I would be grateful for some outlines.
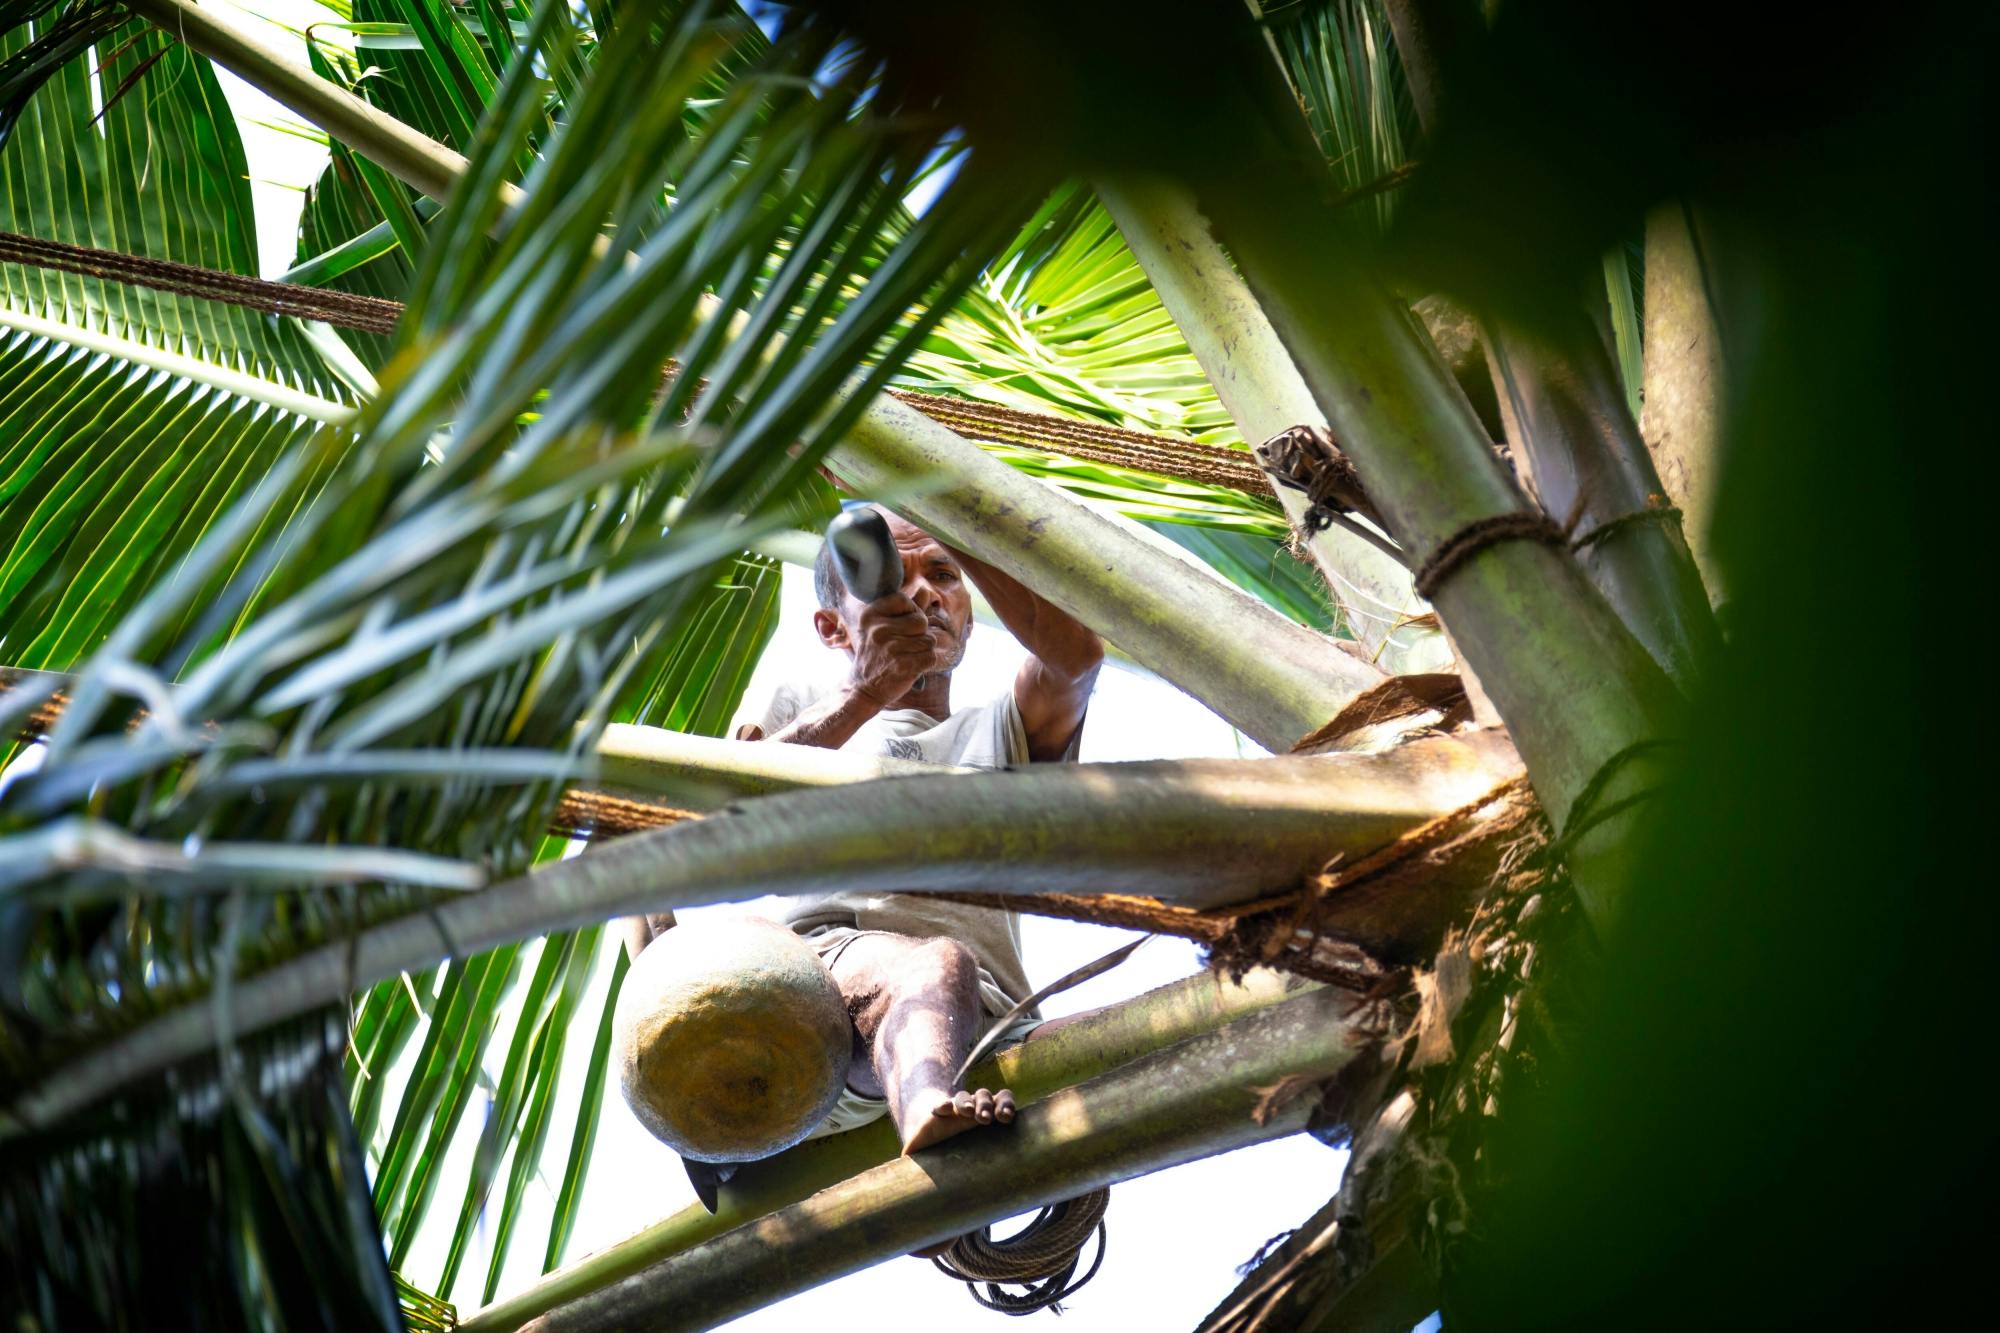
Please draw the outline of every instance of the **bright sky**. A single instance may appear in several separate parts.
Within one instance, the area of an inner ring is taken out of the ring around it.
[[[1097,1278],[1067,1304],[1061,1328],[1073,1332],[1190,1327],[1236,1284],[1235,1269],[1273,1235],[1302,1222],[1334,1192],[1347,1156],[1299,1136],[1115,1186],[1108,1216],[1109,1253]],[[742,1333],[810,1328],[829,1333],[917,1328],[1010,1326],[1005,1317],[977,1308],[963,1288],[921,1262],[898,1259],[776,1305],[727,1326]],[[572,1260],[610,1245],[693,1200],[677,1157],[643,1131],[613,1091],[601,1116],[594,1162],[568,1256]],[[1083,736],[1084,761],[1262,754],[1207,709],[1149,675],[1113,664],[1103,674]],[[303,188],[316,177],[326,157],[323,146],[256,123],[296,124],[288,111],[224,73],[223,86],[239,116],[250,164],[264,274],[273,277],[291,264]],[[1148,946],[1120,968],[1043,1006],[1050,1017],[1119,1001],[1197,970],[1193,946],[1164,939]],[[750,690],[760,700],[780,679],[835,667],[810,631],[810,574],[787,567],[780,628]],[[575,1113],[573,1100],[558,1111],[541,1180],[533,1186],[501,1287],[503,1295],[533,1283]],[[1124,932],[1029,917],[1024,929],[1028,970],[1038,986],[1114,947]],[[1008,687],[1023,654],[999,626],[986,625],[974,634],[955,688],[960,705],[992,697]],[[419,1286],[434,1282],[457,1210],[456,1196],[440,1196],[405,1272]],[[260,0],[246,9],[295,29],[333,16],[308,0]],[[453,1296],[465,1311],[477,1307],[491,1240],[479,1235]],[[268,24],[242,20],[265,39],[303,54],[303,42]],[[597,1014],[610,968],[603,967],[580,1013]],[[462,1158],[446,1167],[445,1180],[460,1180],[473,1135],[460,1134]],[[580,1064],[589,1043],[579,1031],[569,1056]],[[505,1053],[496,1042],[487,1063],[494,1076]],[[573,1089],[582,1082],[580,1066],[564,1080]]]

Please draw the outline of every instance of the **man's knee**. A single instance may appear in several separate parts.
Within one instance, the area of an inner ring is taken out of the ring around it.
[[[978,984],[978,963],[969,949],[959,941],[946,937],[930,937],[914,940],[906,955],[904,966],[905,975],[922,984],[976,992]]]

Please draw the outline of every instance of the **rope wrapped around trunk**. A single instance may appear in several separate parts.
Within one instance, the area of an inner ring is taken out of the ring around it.
[[[966,1283],[973,1298],[984,1307],[1018,1317],[1047,1307],[1060,1314],[1060,1303],[1092,1279],[1102,1264],[1105,1248],[1105,1217],[1109,1194],[1108,1187],[1043,1208],[1021,1233],[1004,1241],[993,1240],[990,1226],[960,1237],[932,1261],[939,1271]],[[1072,1281],[1083,1248],[1094,1234],[1098,1240],[1097,1254],[1083,1276]],[[1021,1292],[1005,1291],[1007,1285],[1025,1287]]]

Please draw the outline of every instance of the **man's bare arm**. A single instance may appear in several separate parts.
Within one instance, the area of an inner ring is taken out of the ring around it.
[[[954,548],[954,556],[1008,630],[1031,654],[1015,681],[1014,696],[1026,730],[1031,760],[1050,761],[1062,758],[1079,729],[1104,656],[1102,639],[1093,631],[1000,570]]]
[[[838,749],[881,710],[881,706],[857,691],[846,689],[805,708],[787,724],[768,737],[756,723],[747,723],[735,730],[737,740],[762,740],[832,749]]]

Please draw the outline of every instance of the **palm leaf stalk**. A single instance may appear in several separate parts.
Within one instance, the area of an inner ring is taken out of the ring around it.
[[[745,1167],[720,1189],[716,1213],[694,1203],[618,1243],[545,1277],[541,1282],[462,1319],[461,1327],[499,1333],[581,1298],[895,1158],[900,1150],[890,1123],[883,1121],[849,1132],[807,1142],[774,1157]],[[1208,971],[1056,1026],[1027,1043],[1000,1050],[973,1071],[975,1081],[1011,1088],[1024,1105],[1205,1033],[1226,1029],[1240,1019],[1286,1000],[1313,986],[1265,969],[1253,969],[1234,981]]]
[[[674,798],[694,809],[715,809],[735,799],[791,791],[806,787],[839,786],[892,777],[944,776],[972,771],[951,766],[801,746],[766,745],[708,738],[656,727],[613,724],[605,728],[596,745],[595,780],[608,787]]]
[[[225,1026],[273,1022],[340,999],[363,985],[540,934],[593,924],[614,916],[867,884],[879,891],[1044,892],[1135,894],[1190,908],[1221,907],[1294,886],[1334,857],[1356,860],[1417,826],[1481,799],[1513,775],[1508,757],[1444,737],[1376,755],[1347,754],[1267,760],[1130,763],[887,780],[759,798],[714,817],[612,841],[599,850],[366,928],[236,981],[225,1003],[183,1005],[77,1057],[12,1100],[7,1113],[22,1128],[47,1126],[114,1089],[210,1046]],[[937,811],[934,818],[911,819],[918,804]]]
[[[1632,632],[1682,690],[1690,690],[1721,646],[1701,583],[1607,346],[1582,311],[1555,303],[1531,327],[1522,321],[1491,317],[1483,321],[1484,337],[1507,432],[1528,461],[1540,502],[1571,534],[1586,572]],[[1403,60],[1423,95],[1413,100],[1421,123],[1431,132],[1450,93],[1432,47],[1418,42]],[[1419,26],[1435,32],[1446,18],[1419,15],[1429,0],[1385,0],[1390,20],[1400,34]]]
[[[1278,148],[1297,134],[1296,120],[1280,96],[1255,109],[1239,103],[1239,128],[1260,127],[1267,150],[1181,154],[1204,210],[1210,214],[1396,538],[1425,561],[1479,520],[1522,513],[1527,503],[1494,454],[1473,412],[1417,328],[1322,208],[1317,229],[1298,225],[1298,210],[1325,199],[1325,185],[1301,174],[1297,156]],[[1517,743],[1544,808],[1560,829],[1585,789],[1612,804],[1650,787],[1662,773],[1657,752],[1642,748],[1677,733],[1681,706],[1662,671],[1583,575],[1574,557],[1535,541],[1504,541],[1482,548],[1437,587],[1433,600]],[[1583,836],[1572,850],[1571,865],[1582,900],[1599,930],[1615,929],[1614,886],[1625,877],[1626,820],[1613,819]],[[1234,54],[1249,88],[1270,90],[1269,64],[1240,31],[1208,35]],[[1217,144],[1212,132],[1180,141],[1194,147]]]
[[[1356,696],[1382,680],[1382,673],[1220,579],[1163,539],[1114,515],[1095,513],[1045,484],[1018,472],[902,403],[885,399],[868,408],[829,457],[828,466],[848,485],[862,494],[891,494],[903,478],[933,476],[950,478],[948,487],[892,502],[913,522],[1018,578],[1097,631],[1143,665],[1195,696],[1263,746],[1283,752],[1328,721]]]
[[[599,56],[521,194],[506,181],[544,96],[527,58],[514,63],[420,269],[401,358],[346,431],[319,431],[278,459],[190,552],[176,580],[153,587],[78,671],[40,770],[8,786],[0,814],[10,852],[9,941],[25,952],[6,1026],[9,1088],[40,1078],[147,1010],[223,1017],[186,1055],[223,1048],[266,1018],[237,1008],[239,971],[437,898],[401,870],[377,886],[376,847],[451,859],[476,881],[526,868],[562,780],[494,783],[472,759],[448,782],[365,763],[383,750],[469,755],[494,744],[558,758],[583,754],[626,690],[653,677],[686,636],[714,571],[800,486],[842,425],[824,393],[894,342],[898,321],[926,298],[949,300],[953,254],[981,251],[1008,221],[990,201],[960,209],[979,173],[962,179],[908,240],[930,258],[875,267],[876,247],[819,246],[798,263],[848,299],[834,320],[793,324],[775,364],[752,301],[741,320],[706,319],[698,299],[757,246],[779,242],[768,218],[801,219],[811,195],[851,179],[866,193],[894,188],[893,160],[921,160],[935,144],[884,95],[855,115],[867,78],[815,90],[782,75],[817,64],[833,35],[806,31],[729,105],[766,104],[769,115],[723,115],[712,134],[682,134],[681,102],[705,66],[702,23],[650,23],[637,11]],[[651,421],[659,367],[672,357],[691,375],[716,376],[733,360],[785,369],[710,398],[688,426]],[[378,1179],[376,1203],[406,1235],[435,1190],[424,1152]],[[10,1120],[8,1194],[40,1191],[36,1152],[51,1124]],[[491,996],[523,960],[507,953],[464,962],[461,984]],[[165,896],[121,859],[135,846],[185,875],[187,891]],[[529,49],[559,64],[568,34],[563,6],[542,9]],[[62,1291],[135,1292],[135,1282],[72,1276]],[[440,1089],[443,1134],[463,1108],[463,1093]],[[4,704],[8,723],[43,699],[29,689]],[[106,1251],[51,1230],[38,1244]],[[233,1273],[275,1272],[269,1257],[236,1262]],[[682,183],[675,209],[658,203],[663,179]],[[360,757],[359,773],[327,767],[324,756]],[[117,1135],[88,1115],[64,1125]],[[289,784],[288,760],[318,771]]]
[[[448,199],[465,167],[465,159],[428,136],[322,78],[274,48],[190,0],[123,0],[125,6],[264,92],[347,146],[366,145],[369,158],[414,188],[440,203]],[[503,203],[516,203],[511,184],[501,191]]]
[[[1097,181],[1097,191],[1161,299],[1174,318],[1245,439],[1259,442],[1299,424],[1322,424],[1321,413],[1276,334],[1213,236],[1189,194],[1157,181],[1129,178]],[[1450,657],[1440,633],[1407,624],[1426,608],[1411,590],[1409,569],[1359,536],[1335,525],[1310,536],[1311,550],[1358,642],[1391,673],[1437,669]],[[1301,527],[1309,504],[1298,490],[1275,484],[1278,499],[1296,529]]]
[[[989,11],[950,19],[901,6],[841,7],[879,50],[925,68],[982,147],[1099,176],[1142,165],[1183,181],[1215,226],[1396,539],[1423,567],[1441,560],[1433,603],[1521,749],[1542,804],[1561,828],[1579,797],[1624,817],[1580,828],[1570,863],[1592,918],[1605,930],[1615,929],[1615,886],[1625,878],[1629,798],[1653,788],[1664,774],[1660,742],[1677,734],[1684,705],[1673,686],[1565,551],[1553,549],[1552,522],[1531,507],[1494,453],[1479,420],[1340,213],[1297,108],[1251,16],[1204,8],[1136,37],[1095,14],[1034,36],[1049,113],[1030,136],[992,100],[1008,80],[997,53],[1029,38],[1009,27],[1014,17]],[[1175,93],[1184,77],[1222,88],[1221,101],[1195,107]],[[1109,67],[1093,53],[1093,42],[1124,42],[1130,58]],[[1534,540],[1488,537],[1497,530],[1529,534]],[[1069,142],[1050,139],[1051,125],[1065,127]]]
[[[1694,215],[1685,204],[1673,202],[1654,210],[1646,222],[1644,278],[1644,403],[1639,422],[1668,498],[1683,512],[1683,534],[1711,598],[1719,607],[1727,592],[1709,548],[1723,414],[1724,377],[1716,313],[1712,307],[1712,284],[1696,236]]]
[[[1328,988],[1252,1013],[1215,1032],[1189,1038],[1025,1106],[1009,1132],[962,1137],[918,1158],[898,1157],[546,1312],[518,1327],[549,1333],[621,1328],[700,1329],[890,1257],[960,1234],[1001,1217],[1145,1173],[1301,1131],[1320,1109],[1320,1087],[1365,1050],[1375,1033],[1352,995]],[[497,1329],[515,1326],[496,1321],[477,1325]]]

